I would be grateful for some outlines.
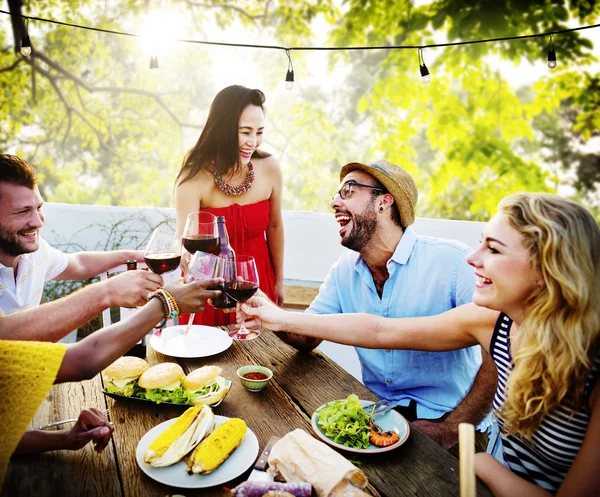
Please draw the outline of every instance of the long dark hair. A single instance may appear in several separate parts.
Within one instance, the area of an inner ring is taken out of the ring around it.
[[[196,144],[187,153],[184,158],[183,163],[176,180],[176,184],[181,184],[195,176],[201,170],[210,166],[214,160],[218,174],[222,175],[233,169],[233,174],[240,169],[239,158],[239,148],[238,129],[240,116],[245,108],[249,105],[259,106],[264,111],[265,96],[262,91],[238,85],[233,85],[221,90],[215,97],[212,103],[206,123]],[[256,149],[251,157],[263,158],[271,155]]]

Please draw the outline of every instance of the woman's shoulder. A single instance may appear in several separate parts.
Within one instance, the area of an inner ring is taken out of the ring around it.
[[[269,156],[261,158],[252,158],[252,162],[255,167],[259,167],[267,172],[280,172],[281,168],[277,160],[273,155],[269,155]]]
[[[204,185],[211,184],[207,181],[213,179],[213,175],[208,169],[202,169],[195,174],[195,175],[191,177],[187,177],[184,173],[177,181],[175,188],[176,191],[181,190],[186,191],[192,189],[196,189]]]

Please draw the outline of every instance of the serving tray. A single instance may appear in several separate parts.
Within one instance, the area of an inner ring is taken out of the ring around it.
[[[171,405],[186,406],[195,405],[193,404],[177,404],[170,402],[162,402],[158,403],[154,401],[137,397],[128,397],[120,394],[114,393],[110,393],[103,388],[102,393],[107,396],[108,396],[117,400],[124,400],[139,401],[145,403],[150,403],[155,405],[160,404]],[[219,406],[227,396],[231,388],[232,384],[232,380],[225,380],[228,389],[225,395],[221,400],[216,403],[209,405],[213,408]]]

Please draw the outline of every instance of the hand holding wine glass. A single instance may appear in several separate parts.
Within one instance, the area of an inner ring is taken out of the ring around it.
[[[259,283],[258,273],[254,258],[250,256],[239,255],[222,259],[222,276],[225,281],[223,289],[222,297],[213,300],[213,306],[216,308],[230,308],[246,301],[254,295],[258,289]],[[248,329],[243,322],[238,330],[230,333],[230,337],[237,340],[249,340],[258,337],[260,332],[254,329]]]
[[[221,258],[212,254],[207,253],[200,251],[196,251],[193,256],[185,274],[184,281],[188,283],[195,281],[204,281],[221,277]],[[191,313],[184,333],[188,335],[194,320],[195,313]],[[216,284],[206,288],[210,290],[222,290],[222,285]],[[220,295],[216,297],[220,299]]]

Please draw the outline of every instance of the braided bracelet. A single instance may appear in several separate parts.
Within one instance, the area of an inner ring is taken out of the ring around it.
[[[171,313],[171,318],[174,318],[180,315],[180,309],[176,300],[172,294],[167,290],[163,288],[161,288],[162,292],[168,297],[170,305]]]
[[[161,329],[165,326],[169,317],[170,313],[168,301],[167,297],[163,293],[156,291],[157,292],[152,292],[148,294],[147,298],[148,302],[153,298],[157,298],[161,301],[162,307],[163,305],[164,316],[160,322],[156,326],[156,328]]]

